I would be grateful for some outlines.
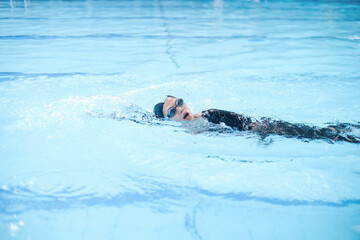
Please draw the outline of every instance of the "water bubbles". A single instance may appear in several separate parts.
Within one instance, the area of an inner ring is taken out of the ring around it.
[[[12,237],[14,237],[16,233],[19,229],[18,225],[15,223],[10,223],[9,226],[10,233]]]
[[[356,232],[360,233],[360,224],[353,226],[353,228]]]
[[[16,222],[10,222],[8,226],[9,227],[10,235],[13,237],[15,237],[17,232],[19,231],[21,227],[25,226],[25,223],[21,220],[20,220]],[[16,216],[15,217],[16,219]]]

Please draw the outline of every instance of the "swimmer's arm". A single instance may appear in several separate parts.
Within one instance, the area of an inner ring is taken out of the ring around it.
[[[201,118],[202,116],[202,112],[200,112],[192,116],[196,119],[197,118]]]

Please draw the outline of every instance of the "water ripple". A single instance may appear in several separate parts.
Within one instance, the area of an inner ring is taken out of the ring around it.
[[[170,33],[168,24],[166,19],[164,16],[164,11],[163,7],[161,3],[161,1],[159,1],[159,9],[161,14],[162,20],[163,18],[163,23],[167,37],[166,45],[166,49],[165,53],[166,53],[177,68],[181,68],[175,59],[175,54],[170,50],[173,48],[171,42],[171,33]]]

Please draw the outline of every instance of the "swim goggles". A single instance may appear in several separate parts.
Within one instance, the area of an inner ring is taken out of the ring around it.
[[[184,102],[182,98],[177,98],[179,99],[176,99],[175,103],[175,107],[172,107],[167,110],[167,117],[170,118],[174,117],[176,113],[176,109],[178,106],[182,106]]]

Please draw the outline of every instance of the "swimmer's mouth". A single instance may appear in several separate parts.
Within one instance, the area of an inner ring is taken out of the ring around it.
[[[189,115],[189,113],[185,113],[183,119],[187,120],[187,118]]]

